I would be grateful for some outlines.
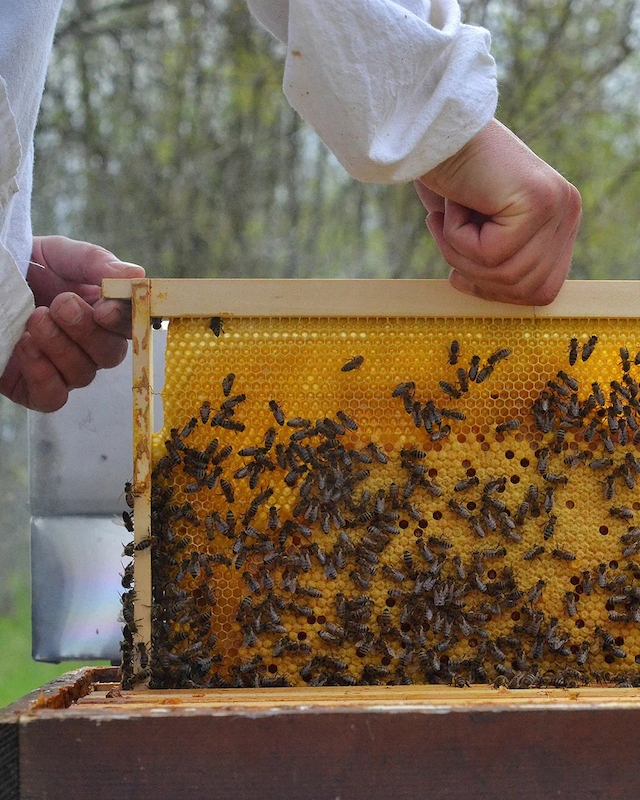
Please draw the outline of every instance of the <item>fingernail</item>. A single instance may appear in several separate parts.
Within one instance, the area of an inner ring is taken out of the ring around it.
[[[78,300],[78,298],[72,295],[58,308],[57,315],[65,322],[70,325],[74,325],[80,322],[83,312],[83,310]]]
[[[96,309],[96,320],[101,326],[106,327],[114,326],[118,324],[122,318],[123,314],[123,309],[121,303],[114,301],[106,301],[100,305],[100,307]]]
[[[127,272],[129,277],[144,277],[145,273],[144,268],[139,265],[129,262],[125,262],[118,260],[107,262],[107,266],[113,270],[119,272]]]

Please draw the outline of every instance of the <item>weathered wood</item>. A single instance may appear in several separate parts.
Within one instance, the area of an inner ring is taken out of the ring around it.
[[[0,800],[17,800],[19,796],[19,761],[18,738],[18,727],[17,720],[0,722]]]
[[[572,690],[496,690],[479,686],[462,689],[441,686],[332,688],[275,690],[146,691],[118,693],[113,682],[117,671],[97,668],[71,673],[11,708],[20,730],[20,799],[127,800],[147,795],[155,800],[214,797],[218,800],[302,798],[306,800],[444,798],[451,800],[546,800],[551,797],[626,800],[639,796],[640,780],[636,764],[636,742],[640,733],[640,691],[591,687]]]
[[[461,294],[445,280],[410,280],[218,279],[150,279],[150,314],[159,317],[186,316],[271,316],[414,317],[427,316],[467,318],[491,317],[500,318],[563,317],[578,318],[637,317],[640,313],[640,281],[567,281],[554,302],[545,307],[519,306],[488,301]],[[106,279],[103,283],[103,296],[126,299],[131,297],[131,280]]]
[[[286,709],[247,713],[177,715],[166,705],[155,716],[73,717],[54,720],[35,715],[21,730],[21,797],[76,800],[152,797],[157,800],[216,796],[217,800],[304,798],[311,800],[330,798],[451,798],[458,800],[509,798],[633,798],[640,790],[635,743],[640,732],[640,709],[556,711],[550,708],[525,711],[438,713],[416,709],[389,712],[379,707],[361,711]]]

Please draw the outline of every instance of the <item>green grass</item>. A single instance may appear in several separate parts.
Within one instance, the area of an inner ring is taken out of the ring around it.
[[[33,661],[31,657],[31,614],[29,589],[24,580],[17,583],[14,589],[15,612],[9,616],[0,616],[0,708],[10,703],[67,671],[86,665],[84,662],[69,661],[58,664],[46,664]],[[92,662],[93,666],[99,662]]]

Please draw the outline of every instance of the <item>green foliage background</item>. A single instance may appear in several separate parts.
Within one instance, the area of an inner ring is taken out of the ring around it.
[[[410,186],[373,186],[353,182],[284,99],[281,88],[284,47],[251,21],[244,0],[66,0],[63,6],[37,136],[33,227],[37,233],[61,233],[103,244],[124,259],[144,264],[149,275],[181,277],[444,277],[448,270],[425,232],[423,209]],[[464,20],[490,28],[500,73],[499,118],[579,188],[585,208],[571,278],[637,278],[640,241],[637,230],[640,195],[638,0],[462,0]],[[0,706],[63,669],[29,663],[25,417],[21,411],[2,402],[0,416]]]

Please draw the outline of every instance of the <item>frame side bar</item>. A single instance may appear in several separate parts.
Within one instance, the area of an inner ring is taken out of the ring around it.
[[[134,458],[133,490],[134,500],[134,542],[137,547],[151,536],[151,466],[153,419],[152,392],[153,379],[152,368],[153,360],[150,318],[150,282],[147,278],[133,281],[131,285],[132,294],[133,406],[133,436]],[[134,552],[134,575],[135,597],[133,604],[135,625],[133,666],[140,670],[140,659],[139,644],[149,649],[151,641],[151,612],[152,598],[151,547],[147,546]],[[136,685],[146,685],[147,681],[140,672],[133,676]]]

